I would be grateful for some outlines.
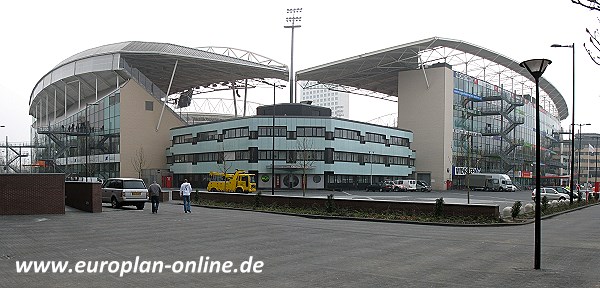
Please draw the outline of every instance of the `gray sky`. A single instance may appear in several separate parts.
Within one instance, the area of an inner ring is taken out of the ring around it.
[[[600,92],[597,84],[600,67],[592,63],[581,44],[588,39],[585,28],[599,28],[598,18],[600,14],[575,5],[568,0],[442,1],[311,1],[178,1],[107,1],[94,2],[58,1],[5,1],[0,4],[2,33],[0,81],[0,125],[8,126],[0,129],[1,140],[8,134],[9,141],[29,141],[29,129],[28,102],[31,91],[40,78],[62,60],[84,50],[107,44],[131,40],[171,43],[190,47],[211,46],[227,46],[251,51],[290,65],[290,30],[283,28],[287,8],[303,7],[301,26],[295,33],[294,67],[296,71],[364,53],[436,36],[466,41],[481,46],[519,61],[535,58],[547,58],[553,61],[543,76],[563,93],[571,114],[572,92],[572,65],[570,48],[549,48],[552,43],[567,44],[576,42],[576,123],[592,123],[583,132],[600,132],[600,118],[596,115],[600,106]],[[373,103],[372,99],[351,98],[350,118],[364,121],[392,112],[394,107],[389,102]],[[289,99],[289,91],[278,93],[278,103]],[[252,101],[270,103],[257,95]],[[569,127],[570,115],[562,127]],[[265,98],[271,99],[272,94],[265,91]]]

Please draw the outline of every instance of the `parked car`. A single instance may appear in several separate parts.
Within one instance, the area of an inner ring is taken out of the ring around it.
[[[419,180],[417,180],[417,191],[425,192],[429,192],[433,190],[432,189],[431,186],[427,183],[423,181]]]
[[[560,193],[563,193],[569,195],[568,199],[570,196],[571,191],[567,190],[565,187],[559,186],[547,186],[548,188],[552,188],[556,190]],[[573,192],[573,199],[577,199],[581,197],[582,197],[582,192],[579,192],[575,189]]]
[[[396,180],[392,182],[393,184],[393,189],[391,189],[395,192],[400,192],[400,191],[404,192],[408,191],[408,187],[404,185],[402,180]]]
[[[108,178],[102,185],[102,203],[111,203],[112,208],[119,208],[122,206],[136,206],[138,210],[142,210],[148,200],[148,190],[143,180],[134,178]]]
[[[366,189],[367,193],[369,191],[377,192],[386,191],[390,191],[391,187],[389,184],[385,184],[385,182],[380,182],[378,183],[374,183],[367,185]]]
[[[540,197],[543,198],[544,196],[549,200],[564,200],[569,199],[569,195],[567,194],[561,193],[556,190],[552,188],[546,187],[542,187],[540,193]],[[532,192],[532,201],[533,199],[535,202],[536,190],[535,188]]]
[[[390,180],[386,180],[382,182],[382,192],[389,192],[393,190],[394,186],[394,182]]]

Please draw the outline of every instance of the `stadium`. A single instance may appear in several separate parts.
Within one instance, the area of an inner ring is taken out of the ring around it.
[[[63,172],[68,176],[105,178],[118,176],[151,179],[155,177],[174,177],[176,186],[182,175],[196,177],[199,186],[203,175],[221,165],[225,155],[240,155],[239,166],[249,163],[251,157],[239,151],[243,145],[250,156],[250,148],[277,150],[270,144],[250,144],[251,129],[246,136],[236,137],[235,150],[230,150],[218,139],[243,121],[250,127],[258,115],[249,103],[271,103],[273,93],[257,93],[257,87],[267,86],[274,90],[285,86],[290,72],[286,65],[248,51],[226,48],[190,48],[166,43],[124,42],[89,49],[62,61],[39,80],[31,93],[29,114],[34,117],[31,134],[34,162],[39,163],[38,172]],[[439,190],[464,187],[464,175],[473,171],[506,173],[522,186],[531,185],[535,155],[535,118],[534,79],[514,60],[491,50],[462,41],[435,37],[376,51],[298,71],[295,77],[303,90],[315,88],[352,93],[352,97],[369,97],[398,106],[396,126],[392,131],[368,122],[354,130],[338,121],[307,121],[299,126],[291,121],[280,122],[287,133],[310,127],[325,129],[312,137],[330,143],[318,148],[334,154],[327,164],[324,157],[313,160],[313,176],[323,176],[326,180],[321,188],[366,184],[384,178],[407,178],[424,180]],[[568,109],[560,92],[547,79],[541,78],[542,176],[565,176],[568,160],[563,154],[560,121],[568,118]],[[230,93],[230,101],[222,105],[232,108],[233,112],[192,111],[200,106],[218,107],[214,104],[198,105],[198,101],[206,101],[208,92]],[[206,151],[193,148],[209,123],[216,135]],[[265,157],[257,158],[252,170],[259,174],[271,174],[272,162],[265,151]],[[199,170],[194,154],[215,153],[208,161],[214,163]],[[284,154],[297,154],[297,139],[285,139]],[[336,128],[348,130],[358,136],[349,143]],[[301,169],[285,169],[280,175],[297,175]],[[294,167],[286,158],[274,167]],[[402,143],[401,150],[388,149],[392,142]],[[379,115],[375,106],[367,108],[372,115]]]

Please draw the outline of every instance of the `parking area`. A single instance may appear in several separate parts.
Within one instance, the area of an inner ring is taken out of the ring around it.
[[[4,287],[84,287],[141,286],[178,287],[182,286],[227,287],[514,287],[594,287],[600,285],[600,245],[597,240],[600,236],[600,206],[594,206],[542,221],[542,271],[533,270],[534,225],[495,227],[462,227],[315,219],[245,211],[192,207],[192,213],[185,214],[178,200],[162,204],[158,214],[151,214],[150,209],[138,210],[131,208],[114,209],[104,205],[102,213],[87,213],[69,209],[65,215],[0,216],[0,278]],[[207,256],[211,259],[241,263],[252,257],[254,261],[264,261],[264,266],[259,273],[175,273],[171,271],[159,273],[127,273],[123,277],[112,273],[17,274],[15,269],[16,261],[33,260],[94,261],[132,261],[136,259],[169,263],[180,261],[194,261]]]
[[[501,208],[513,205],[515,201],[521,201],[523,205],[530,202],[533,203],[531,196],[531,191],[501,192],[475,191],[457,190],[422,192],[376,192],[361,190],[335,191],[315,190],[307,190],[305,193],[307,197],[325,197],[332,193],[336,199],[356,199],[379,200],[397,201],[418,202],[433,202],[440,197],[444,198],[445,203],[460,204],[464,204],[469,203],[474,204],[497,205]],[[276,190],[274,195],[302,196],[302,190]],[[271,195],[271,190],[263,190],[262,193]]]

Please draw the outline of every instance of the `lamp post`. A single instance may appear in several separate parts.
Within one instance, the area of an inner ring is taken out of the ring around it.
[[[5,160],[5,168],[4,166],[5,173],[8,173],[8,136],[6,136],[5,147],[4,146],[5,152],[6,152],[4,162]],[[5,128],[5,126],[4,125],[0,125],[0,128]]]
[[[290,8],[292,9],[287,9],[287,13],[291,13],[293,15],[290,17],[286,17],[286,22],[290,22],[292,25],[285,25],[284,28],[291,28],[292,33],[291,34],[291,58],[289,75],[290,79],[290,103],[295,103],[294,94],[295,83],[294,82],[293,58],[294,44],[294,29],[302,26],[295,23],[301,21],[301,17],[294,15],[298,13],[302,12],[302,8]]]
[[[575,121],[575,44],[573,43],[569,45],[552,44],[551,47],[556,48],[572,48],[572,75],[573,79],[572,86],[573,91],[572,94],[572,121],[571,125],[574,125]],[[574,156],[575,151],[574,146],[575,139],[574,129],[572,129],[571,134],[571,152],[570,175],[570,205],[573,201],[574,177]]]
[[[90,126],[88,120],[88,107],[91,106],[96,106],[99,104],[97,103],[86,103],[85,112],[85,124],[84,128],[85,138],[85,155],[86,159],[85,166],[85,182],[89,182],[89,175],[88,162],[89,160],[88,145],[90,130]]]
[[[541,169],[540,160],[541,156],[540,137],[540,116],[539,83],[539,79],[545,71],[548,65],[552,63],[552,61],[545,59],[532,59],[520,63],[520,66],[524,68],[534,77],[536,86],[536,184],[535,207],[535,244],[534,265],[534,269],[540,269],[541,247],[541,207],[540,203],[541,177]]]
[[[579,139],[578,158],[578,167],[577,184],[580,185],[580,181],[581,163],[581,152],[582,148],[581,146],[582,140],[582,136],[581,132],[582,126],[588,126],[592,124],[588,123],[585,123],[587,124],[573,124],[573,129],[574,131],[574,126],[579,126]],[[589,174],[588,177],[589,179]]]
[[[274,194],[274,190],[275,182],[274,171],[275,149],[275,116],[276,92],[276,88],[283,88],[286,86],[284,85],[279,85],[275,83],[270,83],[264,80],[257,80],[262,83],[273,87],[273,96],[272,119],[272,132],[271,130],[272,138],[272,148],[271,153],[272,151],[271,160],[271,192],[273,196]]]
[[[594,156],[596,156],[596,164],[594,170],[594,187],[596,187],[596,182],[598,182],[598,152],[596,152],[596,149],[598,149],[598,135],[596,135],[596,146],[594,149]],[[595,191],[598,192],[600,191]]]
[[[369,151],[370,159],[370,185],[374,184],[373,183],[373,155],[374,151]]]

